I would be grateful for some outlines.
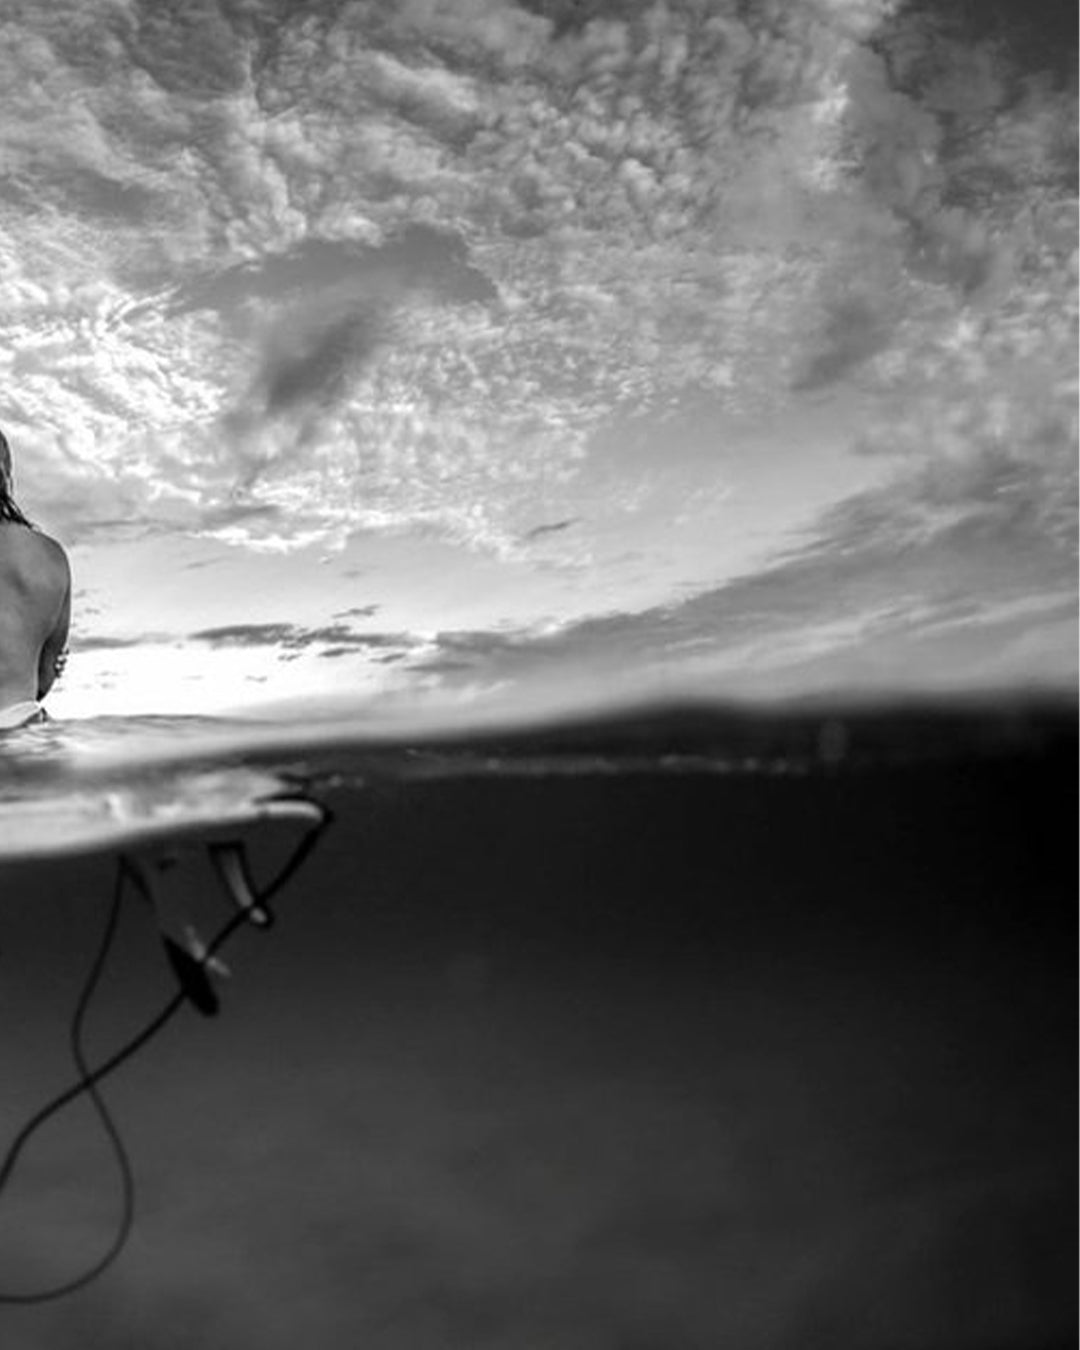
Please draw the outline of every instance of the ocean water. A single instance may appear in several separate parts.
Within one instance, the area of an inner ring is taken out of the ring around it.
[[[240,928],[225,950],[216,1018],[188,1007],[101,1087],[133,1160],[137,1214],[128,1246],[99,1280],[68,1298],[34,1307],[0,1307],[0,1344],[30,1348],[539,1347],[1045,1347],[1076,1344],[1076,709],[1040,705],[718,708],[697,704],[510,726],[267,724],[180,719],[113,719],[27,729],[0,748],[0,1122],[5,1136],[72,1078],[67,1025],[107,917],[119,850],[175,848],[166,881],[176,923],[208,936],[232,911],[197,839],[267,798],[309,796],[332,812],[332,824],[274,900],[275,925]],[[78,1275],[108,1247],[120,1213],[116,1164],[95,1114],[79,1101],[41,1131],[0,1198],[0,1292],[32,1291]],[[176,989],[149,905],[131,893],[86,1023],[87,1057],[100,1063]],[[290,820],[243,826],[256,878],[272,876],[303,829]]]

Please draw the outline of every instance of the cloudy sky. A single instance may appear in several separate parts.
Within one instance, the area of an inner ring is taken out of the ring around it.
[[[0,34],[0,421],[13,445],[21,505],[69,548],[76,582],[71,663],[49,706],[58,717],[146,711],[213,712],[304,699],[477,701],[526,689],[790,694],[1069,686],[1076,681],[1076,11],[1069,3],[933,5],[895,0],[350,0],[9,0]]]

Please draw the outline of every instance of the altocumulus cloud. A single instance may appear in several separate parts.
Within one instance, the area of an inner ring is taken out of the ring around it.
[[[837,76],[835,22],[806,7],[759,45],[734,16],[705,20],[689,5],[563,33],[546,17],[499,2],[463,10],[363,5],[336,7],[116,5],[99,3],[24,8],[4,31],[5,86],[14,91],[3,131],[15,204],[6,217],[3,301],[11,323],[5,354],[25,367],[8,385],[5,414],[37,453],[39,496],[71,531],[119,505],[164,527],[200,527],[207,513],[241,500],[293,511],[296,534],[266,518],[233,524],[229,538],[272,546],[367,525],[427,519],[469,541],[497,547],[529,499],[566,490],[591,428],[615,407],[693,384],[761,391],[753,361],[779,359],[773,329],[804,288],[779,254],[746,243],[774,203],[758,201],[760,141],[779,136],[788,167],[811,169],[835,133],[801,114],[829,97]],[[295,265],[319,284],[314,244],[391,250],[350,297],[346,313],[304,313],[297,347],[288,344],[295,317],[284,297],[236,288],[237,269]],[[392,242],[420,225],[465,240],[482,295],[399,284],[403,263]],[[349,380],[367,352],[359,306],[369,293],[396,310],[393,339],[359,390]],[[250,437],[223,434],[222,413],[249,420],[268,434],[254,473]],[[192,305],[192,287],[211,287],[217,274],[232,308]],[[295,411],[302,427],[261,426],[262,411]],[[76,487],[83,505],[77,521],[64,503]],[[716,250],[717,229],[727,224],[733,243]]]
[[[1003,11],[936,17],[883,0],[705,8],[686,0],[646,6],[440,5],[189,5],[81,0],[19,7],[0,38],[5,179],[0,261],[5,421],[33,459],[34,507],[72,539],[119,515],[269,549],[342,542],[354,528],[424,524],[478,548],[513,553],[539,513],[567,516],[591,433],[631,410],[640,415],[701,396],[732,412],[782,407],[833,383],[854,384],[872,411],[864,448],[955,463],[995,441],[1023,479],[1034,453],[1043,497],[1067,500],[1075,342],[1073,196],[1060,172],[1076,145],[1067,73],[1035,71],[1024,48],[999,42]],[[958,422],[961,402],[980,423],[976,436]]]

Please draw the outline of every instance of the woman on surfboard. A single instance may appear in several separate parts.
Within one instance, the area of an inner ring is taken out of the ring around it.
[[[46,718],[42,702],[66,664],[66,647],[70,617],[70,568],[62,545],[32,526],[14,501],[11,451],[6,438],[0,431],[0,733]]]

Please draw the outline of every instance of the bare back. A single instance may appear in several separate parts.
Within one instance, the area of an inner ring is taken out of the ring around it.
[[[0,708],[22,701],[43,698],[53,683],[55,659],[66,643],[70,609],[70,572],[64,549],[51,537],[16,523],[0,521]]]

